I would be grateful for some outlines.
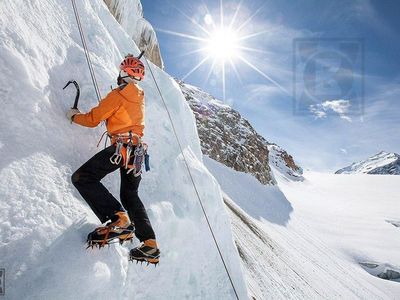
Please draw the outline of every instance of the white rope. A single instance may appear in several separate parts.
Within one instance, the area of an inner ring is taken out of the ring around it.
[[[95,90],[97,97],[99,103],[101,99],[101,97],[100,92],[98,86],[90,56],[83,29],[80,19],[78,10],[76,5],[75,0],[71,0],[76,20],[78,27],[79,32],[86,59],[90,73]]]
[[[217,240],[213,230],[206,212],[198,190],[196,185],[191,171],[186,157],[184,153],[183,148],[178,136],[175,126],[173,122],[172,117],[166,103],[152,70],[150,64],[145,56],[143,56],[149,69],[159,94],[169,118],[173,131],[175,137],[181,153],[187,170],[198,200],[206,220],[209,229],[222,262],[237,300],[239,300],[239,297],[224,258],[221,251]]]

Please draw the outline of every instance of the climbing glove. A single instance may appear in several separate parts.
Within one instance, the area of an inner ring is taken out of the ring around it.
[[[68,110],[66,114],[67,117],[71,122],[72,123],[74,115],[78,114],[79,113],[80,113],[79,109],[73,108],[72,108]]]

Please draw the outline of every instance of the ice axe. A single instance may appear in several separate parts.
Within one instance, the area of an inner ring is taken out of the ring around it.
[[[143,55],[144,55],[145,51],[146,50],[142,50],[138,56],[136,58],[140,60]],[[129,53],[125,56],[125,58],[130,57],[134,57],[133,54]]]
[[[145,52],[145,50],[142,50],[138,57],[137,58],[137,59],[141,59],[142,55],[143,56]]]
[[[64,87],[63,90],[66,89],[72,82],[75,86],[76,90],[77,90],[75,99],[74,104],[72,108],[75,109],[77,109],[78,105],[78,103],[80,95],[80,90],[79,85],[75,80],[71,80],[73,81],[69,81]]]

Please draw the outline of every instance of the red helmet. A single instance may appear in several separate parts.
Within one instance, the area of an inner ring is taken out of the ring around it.
[[[129,76],[139,81],[143,79],[145,74],[145,69],[143,63],[137,58],[132,55],[133,54],[129,54],[127,55],[126,55],[124,60],[121,62],[120,66],[120,70],[122,70],[126,72]]]

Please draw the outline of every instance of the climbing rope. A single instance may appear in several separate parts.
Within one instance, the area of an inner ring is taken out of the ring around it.
[[[76,21],[78,26],[80,36],[84,50],[85,55],[88,66],[92,80],[94,86],[98,101],[100,102],[101,98],[100,93],[95,75],[89,53],[88,48],[83,30],[78,11],[75,1],[76,0],[71,0],[75,16]]]
[[[175,137],[181,153],[187,170],[192,184],[194,188],[195,192],[203,213],[209,229],[211,233],[213,239],[224,267],[237,300],[240,300],[234,284],[232,278],[228,269],[217,240],[211,225],[196,185],[186,157],[184,153],[183,148],[178,136],[172,117],[165,100],[163,96],[159,86],[156,80],[151,67],[150,64],[145,56],[143,56],[149,69],[154,82],[157,89],[166,111],[172,127],[173,131]]]

